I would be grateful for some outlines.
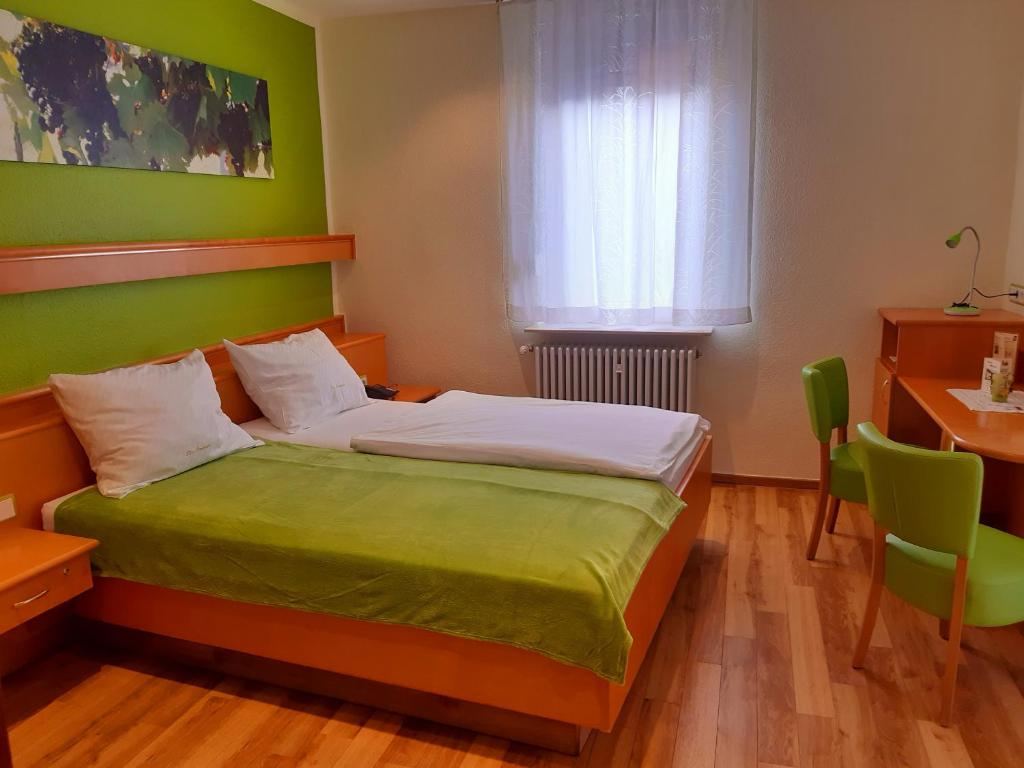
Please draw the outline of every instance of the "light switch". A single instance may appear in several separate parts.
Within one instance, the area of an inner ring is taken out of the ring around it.
[[[15,500],[13,495],[8,495],[0,498],[0,521],[14,518],[16,513]]]

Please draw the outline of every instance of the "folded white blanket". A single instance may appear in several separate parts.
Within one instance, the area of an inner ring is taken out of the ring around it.
[[[660,481],[675,490],[710,425],[698,415],[645,407],[482,395],[454,390],[380,428],[352,436],[351,445],[356,451],[412,458],[563,470]]]

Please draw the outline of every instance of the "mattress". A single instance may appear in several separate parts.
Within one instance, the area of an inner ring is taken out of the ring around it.
[[[281,443],[270,443],[222,458],[114,500],[91,488],[61,502],[54,517],[56,531],[99,539],[91,561],[101,575],[246,602],[333,614],[355,619],[405,624],[443,633],[515,645],[585,669],[614,682],[623,682],[631,641],[624,610],[649,559],[685,505],[659,482],[574,473],[388,457]]]
[[[54,519],[57,508],[66,500],[86,491],[94,490],[97,486],[91,485],[64,495],[48,502],[43,505],[41,509],[43,530],[54,532]]]

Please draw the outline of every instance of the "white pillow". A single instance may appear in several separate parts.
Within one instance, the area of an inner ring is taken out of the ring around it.
[[[321,330],[315,329],[308,332],[291,335],[279,342],[239,346],[224,339],[224,344],[246,391],[267,418],[275,427],[288,433],[294,433],[314,425],[326,418],[369,403],[364,387],[358,375]]]
[[[50,376],[49,382],[56,399],[87,454],[100,491],[104,496],[120,498],[135,490],[234,452],[262,444],[232,422],[223,411],[212,373],[202,353],[196,349],[179,362],[128,367],[90,375],[56,374]]]

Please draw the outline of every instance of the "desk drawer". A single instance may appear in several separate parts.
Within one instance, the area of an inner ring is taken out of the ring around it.
[[[0,633],[3,633],[89,589],[92,585],[89,555],[84,553],[65,562],[0,592]]]

